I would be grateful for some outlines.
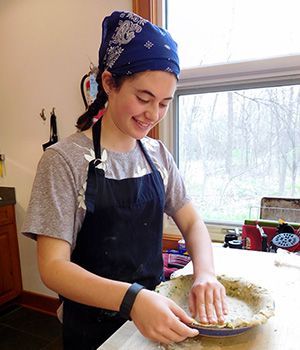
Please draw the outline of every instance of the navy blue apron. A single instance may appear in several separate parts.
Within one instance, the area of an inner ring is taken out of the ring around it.
[[[95,153],[95,159],[89,163],[87,185],[85,196],[87,210],[82,227],[77,237],[76,246],[71,256],[71,261],[93,273],[106,278],[132,283],[137,282],[152,290],[163,280],[162,237],[163,214],[165,201],[165,192],[162,178],[140,140],[137,141],[145,157],[151,168],[152,172],[141,177],[118,180],[106,178],[104,170],[96,167],[101,163],[101,148],[100,144],[101,132],[101,118],[93,127],[93,141]],[[122,319],[118,312],[96,308],[77,303],[64,298],[64,349],[95,349],[122,325],[126,320]]]

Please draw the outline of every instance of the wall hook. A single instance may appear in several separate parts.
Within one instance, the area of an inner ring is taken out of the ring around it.
[[[40,116],[44,122],[45,120],[46,122],[45,109],[43,108],[40,114]]]

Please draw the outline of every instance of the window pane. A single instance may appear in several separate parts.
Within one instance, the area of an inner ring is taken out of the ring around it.
[[[292,54],[300,53],[300,42],[299,38],[300,28],[299,14],[300,10],[300,0],[294,0],[205,0],[189,0],[185,1],[179,0],[168,0],[167,5],[167,26],[179,45],[179,51],[182,68],[195,66],[267,58]]]
[[[250,207],[259,207],[261,198],[266,196],[287,197],[300,197],[300,85],[210,93],[179,95],[178,131],[178,164],[188,190],[194,201],[200,213],[205,220],[222,221],[242,221],[250,216]],[[253,218],[257,218],[256,212],[252,210]]]

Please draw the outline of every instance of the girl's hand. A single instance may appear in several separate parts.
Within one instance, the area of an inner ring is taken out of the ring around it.
[[[200,277],[196,278],[191,289],[189,296],[189,306],[191,314],[195,318],[198,316],[199,321],[202,323],[209,323],[213,324],[220,323],[224,323],[224,315],[227,315],[228,311],[226,300],[226,292],[224,287],[217,279],[214,275],[208,274],[204,274]]]
[[[178,342],[182,341],[188,337],[193,337],[199,334],[197,330],[191,328],[186,325],[193,322],[193,319],[186,314],[175,302],[161,295],[149,290],[143,289],[138,293],[131,312],[131,317],[140,332],[146,337],[154,341],[168,344],[172,342]]]

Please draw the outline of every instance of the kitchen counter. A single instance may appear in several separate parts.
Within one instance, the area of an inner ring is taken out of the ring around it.
[[[300,335],[300,319],[299,315],[300,306],[300,264],[297,264],[299,267],[294,267],[282,265],[277,266],[273,263],[278,254],[225,248],[218,246],[214,246],[214,254],[216,273],[234,277],[241,277],[250,281],[258,284],[268,289],[272,294],[275,304],[275,316],[269,319],[266,324],[254,328],[240,335],[226,338],[215,338],[201,337],[197,346],[187,347],[182,347],[182,349],[200,350],[204,349],[215,350],[298,350],[300,346],[299,333]],[[133,322],[127,322],[104,343],[97,350],[131,350],[135,349],[152,350],[162,349],[158,344],[148,340],[141,335],[135,326]],[[180,271],[180,274],[188,274],[192,272],[192,266],[190,262],[185,268]],[[300,256],[294,258],[299,260],[300,263]]]
[[[15,188],[11,187],[0,187],[0,207],[3,206],[14,204],[16,204],[15,192]]]

